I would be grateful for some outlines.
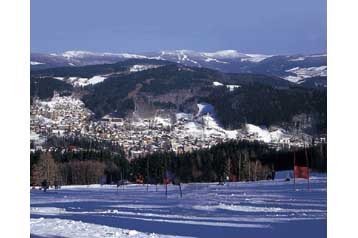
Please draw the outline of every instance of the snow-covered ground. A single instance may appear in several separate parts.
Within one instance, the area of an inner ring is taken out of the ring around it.
[[[230,91],[234,91],[235,88],[238,88],[242,86],[238,85],[225,85],[222,83],[215,81],[213,82],[213,86],[226,86]]]
[[[160,65],[132,65],[134,66],[130,67],[129,71],[132,72],[137,72],[146,70],[160,67]]]
[[[225,130],[219,123],[216,117],[216,114],[214,108],[211,104],[205,103],[198,103],[197,105],[199,110],[195,116],[196,118],[195,120],[186,122],[184,125],[185,130],[182,134],[185,136],[193,136],[199,138],[203,136],[207,138],[211,136],[218,136],[224,138],[228,138],[235,139],[237,136],[237,130]],[[177,119],[182,117],[183,113],[180,113],[179,116],[177,114]],[[185,117],[188,118],[190,117]]]
[[[208,61],[210,61],[223,62],[218,60],[219,59],[230,59],[237,58],[242,60],[240,61],[245,61],[258,62],[262,61],[267,58],[272,57],[272,55],[252,54],[246,54],[239,52],[235,50],[221,50],[223,51],[211,52],[205,52],[199,53],[203,56],[208,57],[209,60],[205,60]]]
[[[67,82],[76,87],[91,85],[93,85],[102,82],[106,79],[107,79],[107,76],[99,75],[97,75],[90,78],[72,77],[66,77],[68,78],[62,77],[53,77],[56,79]]]
[[[317,76],[326,77],[327,75],[327,66],[321,66],[319,67],[315,67],[303,68],[297,67],[287,70],[286,71],[286,72],[294,74],[295,75],[291,75],[284,78],[285,79],[294,83],[300,83],[303,79],[313,77],[319,77]]]
[[[277,174],[278,179],[274,181],[242,182],[230,183],[221,186],[216,183],[204,183],[182,184],[183,198],[179,196],[178,186],[168,185],[168,197],[165,196],[165,189],[164,185],[158,185],[157,192],[155,185],[150,185],[148,193],[145,185],[128,185],[117,190],[116,186],[106,185],[102,187],[99,185],[65,186],[58,190],[50,190],[46,193],[39,190],[31,190],[31,233],[33,237],[160,237],[201,237],[205,238],[218,237],[263,237],[267,238],[274,237],[326,237],[327,208],[326,189],[326,175],[313,174],[310,180],[311,190],[306,190],[306,180],[296,180],[296,191],[292,180],[288,182],[284,181],[287,172]]]
[[[38,65],[45,64],[45,63],[33,61],[30,61],[30,65]]]
[[[285,133],[283,129],[278,129],[271,131],[266,130],[268,129],[259,128],[261,127],[251,124],[246,124],[246,129],[249,134],[255,134],[257,138],[257,140],[267,142],[265,143],[274,142],[278,142],[285,137],[288,137],[288,135],[283,134]]]

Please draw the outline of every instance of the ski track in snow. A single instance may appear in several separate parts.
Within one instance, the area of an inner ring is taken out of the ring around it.
[[[59,190],[50,190],[46,193],[38,190],[31,190],[31,234],[40,237],[162,237],[176,236],[197,237],[280,237],[285,234],[294,237],[300,237],[312,235],[316,237],[325,237],[327,213],[326,188],[326,175],[312,176],[310,181],[311,191],[306,190],[306,180],[300,179],[296,180],[296,187],[299,191],[294,191],[293,181],[284,182],[286,173],[278,173],[279,180],[271,181],[245,182],[228,183],[222,186],[215,183],[200,183],[182,184],[183,198],[180,198],[177,186],[169,185],[167,199],[164,192],[164,186],[158,184],[157,191],[155,185],[149,185],[149,192],[146,191],[146,186],[133,184],[117,189],[115,185],[89,185],[65,186]]]
[[[117,237],[146,238],[159,238],[164,237],[179,238],[179,236],[164,236],[152,233],[153,234],[148,234],[132,230],[111,227],[107,226],[99,225],[64,219],[45,219],[41,218],[37,219],[30,219],[32,234],[42,237],[44,235],[48,237],[65,237],[88,238],[94,237],[113,238]]]

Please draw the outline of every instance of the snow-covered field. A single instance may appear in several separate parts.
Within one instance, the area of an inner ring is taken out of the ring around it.
[[[137,72],[146,70],[160,67],[160,65],[134,65],[128,70],[131,72]]]
[[[62,77],[54,77],[55,79],[67,82],[76,87],[91,85],[93,85],[102,82],[106,79],[107,79],[107,76],[99,75],[89,78],[71,77],[66,77],[68,78]]]
[[[274,181],[242,182],[219,185],[215,183],[189,184],[182,184],[183,198],[179,194],[178,187],[173,185],[168,186],[168,197],[165,196],[164,186],[158,184],[157,191],[155,185],[150,185],[148,193],[145,185],[128,185],[117,190],[116,186],[107,185],[73,186],[66,186],[59,190],[50,190],[46,193],[38,190],[31,190],[31,237],[38,237],[201,237],[205,238],[256,237],[326,237],[327,208],[326,185],[327,180],[325,175],[315,175],[311,177],[311,191],[306,191],[306,180],[297,180],[296,192],[293,187],[293,181],[285,182],[286,173],[277,174],[278,179]]]
[[[283,78],[294,83],[298,83],[302,82],[303,79],[313,77],[318,77],[318,76],[322,77],[326,77],[327,75],[327,66],[323,65],[325,66],[315,67],[303,68],[297,67],[287,70],[286,71],[286,72],[294,74],[295,75],[291,75]]]

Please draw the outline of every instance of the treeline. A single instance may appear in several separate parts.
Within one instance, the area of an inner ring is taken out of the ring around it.
[[[294,157],[296,157],[296,165],[303,166],[307,166],[307,162],[310,169],[316,172],[327,172],[327,144],[317,144],[319,145],[314,145],[307,148],[294,149],[287,151],[278,151],[266,154],[262,156],[261,160],[268,164],[273,164],[277,171],[284,170],[292,170],[294,163]]]
[[[76,142],[66,147],[60,147],[49,152],[37,151],[30,153],[30,168],[31,184],[39,184],[43,179],[47,179],[52,185],[56,181],[61,184],[86,184],[103,182],[104,183],[110,183],[125,177],[129,177],[129,162],[125,157],[123,149],[119,146],[109,144],[105,142],[92,141],[87,145],[83,139],[78,141],[76,149],[74,149]],[[66,146],[69,140],[67,142],[61,141]]]
[[[31,184],[38,184],[45,178],[52,184],[56,181],[62,184],[85,184],[105,182],[110,183],[125,179],[135,182],[138,177],[143,178],[145,183],[162,183],[168,171],[176,177],[180,182],[214,182],[227,180],[234,181],[253,181],[272,178],[273,171],[286,170],[292,170],[294,154],[298,165],[306,166],[306,152],[309,159],[309,166],[313,171],[325,172],[327,168],[326,155],[326,144],[294,151],[277,151],[269,148],[266,144],[258,142],[236,141],[232,141],[225,143],[219,144],[208,149],[197,150],[190,153],[178,154],[171,152],[159,152],[134,159],[129,162],[123,155],[114,154],[108,151],[92,151],[62,152],[58,150],[46,153],[38,151],[30,154],[31,166]]]
[[[213,182],[226,180],[235,181],[253,181],[271,178],[274,171],[287,170],[293,170],[294,156],[296,157],[296,165],[307,166],[306,153],[308,158],[309,168],[318,172],[326,172],[327,168],[326,155],[326,145],[313,146],[306,149],[293,149],[289,151],[277,151],[268,147],[268,145],[260,142],[236,141],[232,141],[219,144],[208,149],[204,149],[178,155],[171,152],[159,152],[132,160],[131,163],[132,174],[143,176],[147,182],[160,181],[164,178],[166,169],[175,174],[183,182]]]
[[[64,163],[59,163],[55,161],[51,153],[44,153],[39,156],[38,162],[32,166],[31,173],[31,179],[30,183],[33,185],[40,185],[43,180],[47,180],[50,185],[59,184],[89,184],[98,183],[105,173],[105,163],[98,161],[92,160],[86,161],[76,160]]]
[[[158,181],[162,181],[167,170],[174,174],[183,182],[211,182],[228,180],[235,181],[249,181],[266,179],[272,173],[272,165],[266,164],[259,160],[262,155],[271,152],[267,145],[257,142],[252,143],[244,141],[233,141],[217,145],[208,149],[204,149],[177,155],[177,154],[170,152],[157,153],[138,158],[130,162],[133,174],[144,176],[146,180]]]
[[[57,151],[47,152],[36,151],[31,153],[30,157],[31,165],[31,169],[30,173],[31,179],[31,184],[35,184],[39,185],[42,180],[46,179],[53,185],[56,181],[60,184],[87,184],[104,182],[102,183],[109,183],[120,180],[120,179],[129,177],[129,161],[119,155],[115,155],[111,152],[105,151],[96,152],[92,151],[62,152]]]

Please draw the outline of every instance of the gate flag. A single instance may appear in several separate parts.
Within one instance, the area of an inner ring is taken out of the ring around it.
[[[302,178],[307,179],[307,190],[310,191],[309,166],[308,156],[307,152],[306,147],[304,147],[306,162],[306,166],[302,166],[296,165],[296,161],[295,150],[293,154],[294,156],[294,187],[296,191],[296,178]]]
[[[309,179],[309,176],[308,167],[304,166],[299,166],[295,165],[294,168],[294,177],[296,178],[300,178]]]
[[[172,182],[175,178],[175,175],[168,170],[167,169],[165,173],[164,184],[168,184]]]

